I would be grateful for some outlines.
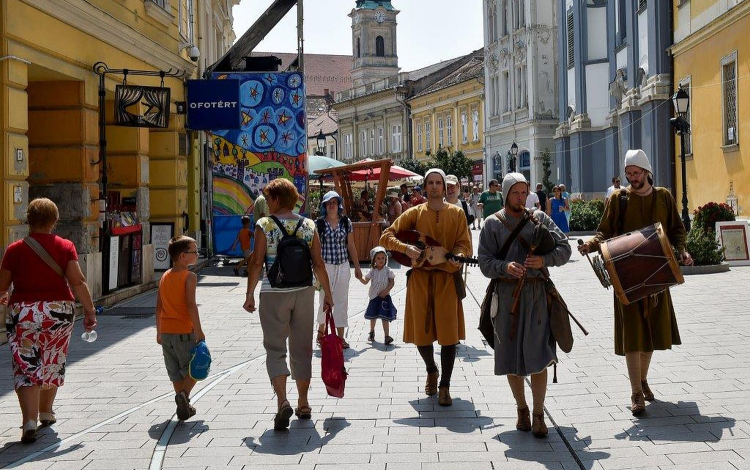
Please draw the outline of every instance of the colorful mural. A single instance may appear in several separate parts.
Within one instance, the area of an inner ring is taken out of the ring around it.
[[[304,210],[304,197],[307,189],[305,91],[302,75],[298,73],[275,73],[247,73],[213,74],[213,79],[236,79],[240,81],[241,126],[239,130],[214,130],[209,133],[213,147],[213,158],[211,162],[213,181],[213,204],[215,249],[217,253],[227,253],[239,227],[238,216],[252,213],[254,202],[267,182],[280,177],[291,179],[301,195],[297,205],[297,211]],[[226,216],[233,217],[236,221],[217,220]]]

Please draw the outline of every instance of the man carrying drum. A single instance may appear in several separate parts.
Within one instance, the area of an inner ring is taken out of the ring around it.
[[[683,264],[692,265],[693,261],[686,249],[686,233],[675,200],[666,188],[653,186],[652,169],[649,159],[643,150],[628,150],[625,159],[625,175],[631,186],[615,190],[610,196],[595,236],[586,243],[579,245],[579,252],[584,255],[599,248],[601,243],[613,237],[660,222],[670,242],[678,251]],[[624,306],[615,295],[614,301],[615,319],[615,354],[625,356],[631,387],[631,411],[633,415],[641,415],[645,410],[645,400],[654,401],[654,395],[647,383],[647,375],[653,351],[669,349],[681,342],[669,289]]]

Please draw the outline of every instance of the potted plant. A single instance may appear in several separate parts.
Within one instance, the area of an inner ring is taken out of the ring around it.
[[[694,217],[691,229],[686,238],[687,251],[691,254],[695,263],[693,267],[682,267],[683,274],[696,274],[722,272],[729,271],[729,266],[724,261],[724,250],[717,241],[715,231],[715,223],[721,221],[735,221],[735,216],[730,206],[725,203],[710,202],[694,210]]]

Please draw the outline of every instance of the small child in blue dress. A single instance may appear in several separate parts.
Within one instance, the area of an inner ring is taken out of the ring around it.
[[[383,329],[385,334],[384,343],[387,345],[392,343],[393,339],[389,334],[389,322],[395,320],[397,312],[390,295],[389,294],[395,283],[395,274],[387,265],[387,254],[385,249],[381,246],[377,246],[370,251],[371,265],[371,269],[360,281],[364,284],[372,281],[369,290],[369,296],[370,300],[365,315],[365,319],[370,319],[370,332],[368,337],[368,341],[373,342],[375,337],[375,325],[378,318],[382,320]]]

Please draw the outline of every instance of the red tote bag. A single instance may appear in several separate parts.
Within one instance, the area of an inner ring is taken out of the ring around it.
[[[335,326],[331,312],[326,312],[326,327],[325,334],[320,343],[322,362],[322,379],[326,387],[328,395],[339,398],[343,398],[344,394],[345,382],[348,374],[345,369],[344,365],[343,344],[341,339],[337,336]]]

